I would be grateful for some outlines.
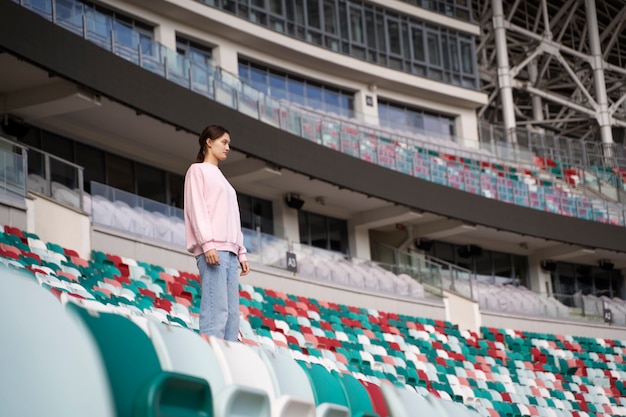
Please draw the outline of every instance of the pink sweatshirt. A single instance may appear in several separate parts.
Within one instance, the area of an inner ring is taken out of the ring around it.
[[[194,163],[189,168],[185,176],[184,197],[184,209],[187,250],[197,256],[211,249],[233,252],[238,255],[239,262],[247,261],[246,250],[243,244],[240,215],[236,192],[217,166],[209,163]]]

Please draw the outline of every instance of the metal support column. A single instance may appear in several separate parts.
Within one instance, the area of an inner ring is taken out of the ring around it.
[[[510,71],[507,46],[505,21],[502,0],[492,0],[493,20],[494,31],[496,47],[497,65],[498,83],[503,116],[503,120],[508,142],[516,142],[516,136],[515,132],[516,124],[514,109],[512,77]]]
[[[588,28],[589,38],[589,45],[591,56],[591,65],[593,70],[596,101],[598,106],[596,117],[599,125],[602,145],[604,153],[605,160],[609,166],[613,165],[611,162],[613,154],[612,150],[613,144],[613,139],[611,127],[611,117],[609,109],[601,45],[596,9],[596,0],[586,0],[585,3]]]

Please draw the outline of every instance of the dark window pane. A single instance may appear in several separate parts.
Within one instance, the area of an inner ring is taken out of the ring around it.
[[[400,33],[400,26],[398,21],[390,19],[387,19],[387,28],[388,44],[389,52],[398,55],[402,54],[402,45]]]
[[[424,42],[424,37],[422,28],[417,28],[413,27],[411,31],[412,35],[413,59],[417,61],[423,62],[425,61]]]
[[[308,26],[317,29],[321,29],[320,7],[319,0],[307,0],[307,20]]]
[[[106,163],[107,171],[107,184],[118,189],[129,192],[134,192],[133,176],[133,164],[131,160],[112,154],[108,154]]]
[[[137,194],[143,197],[160,202],[165,203],[165,184],[164,171],[153,167],[137,163],[135,168],[136,172]]]
[[[429,64],[436,66],[440,66],[441,64],[440,49],[439,44],[439,40],[437,35],[433,33],[428,33],[427,37],[428,49]]]
[[[106,184],[105,175],[105,152],[81,143],[76,143],[76,162],[85,168],[84,171],[84,179],[85,191],[91,192],[91,180],[102,184]]]
[[[167,177],[169,197],[169,204],[175,207],[182,208],[183,206],[183,200],[184,178],[182,175],[172,174],[174,173],[168,173]]]

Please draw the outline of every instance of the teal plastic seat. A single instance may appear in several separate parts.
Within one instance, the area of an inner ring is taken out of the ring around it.
[[[143,330],[128,318],[113,313],[91,311],[71,301],[67,305],[69,311],[82,321],[90,331],[98,346],[100,354],[105,365],[114,400],[117,417],[196,416],[209,417],[213,415],[211,389],[207,381],[197,377],[163,370],[151,340]]]
[[[348,406],[352,417],[380,417],[375,411],[369,395],[364,385],[359,382],[355,377],[349,374],[333,372],[332,374],[338,379],[343,389],[348,402]]]
[[[319,364],[297,361],[307,374],[310,383],[313,389],[317,411],[317,416],[350,417],[350,411],[348,402],[341,385],[338,379],[333,376],[325,367]]]

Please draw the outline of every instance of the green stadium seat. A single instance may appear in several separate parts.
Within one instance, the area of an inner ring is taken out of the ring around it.
[[[348,406],[352,417],[380,417],[375,411],[370,397],[365,387],[353,376],[347,373],[340,373],[335,372],[331,373],[338,379],[343,388],[344,394],[348,401]]]
[[[77,416],[112,417],[116,415],[106,372],[102,364],[98,350],[89,333],[68,315],[63,307],[52,294],[23,272],[0,267],[0,279],[2,283],[0,302],[9,315],[0,322],[0,333],[2,340],[2,354],[0,358],[0,416]]]
[[[151,341],[145,332],[128,318],[116,314],[88,309],[72,301],[66,305],[69,312],[82,321],[85,327],[89,329],[98,346],[100,354],[105,365],[111,390],[113,394],[117,417],[177,415],[186,416],[212,416],[212,399],[209,384],[204,380],[190,375],[164,371]]]
[[[318,417],[350,417],[350,409],[345,395],[339,381],[323,366],[318,363],[314,363],[298,361],[299,364],[305,372],[313,389]]]

